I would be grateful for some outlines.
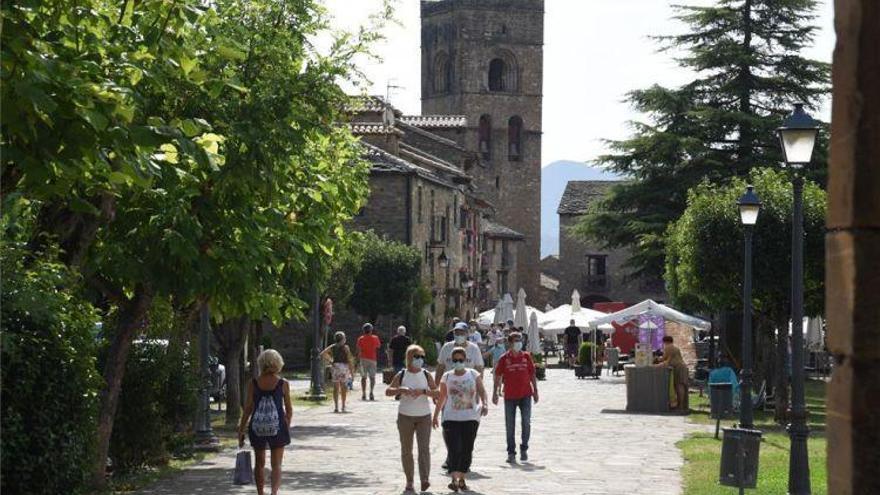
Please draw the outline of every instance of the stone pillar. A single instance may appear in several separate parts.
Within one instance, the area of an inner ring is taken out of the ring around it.
[[[830,166],[826,248],[826,307],[829,347],[837,360],[828,391],[827,417],[828,435],[828,492],[837,495],[880,493],[880,348],[880,54],[880,3],[876,0],[835,0],[835,23],[837,38],[833,66],[833,104]]]

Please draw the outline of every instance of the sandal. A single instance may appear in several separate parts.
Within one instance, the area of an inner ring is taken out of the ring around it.
[[[454,479],[448,486],[449,489],[454,492],[458,492],[459,490],[459,486],[455,483]]]
[[[414,487],[412,484],[407,484],[405,487],[404,492],[410,493],[410,492],[414,493],[415,492]]]
[[[459,479],[458,486],[459,490],[462,491],[470,491],[468,485],[467,487],[466,483],[464,479]]]
[[[421,491],[424,492],[428,491],[430,487],[430,483],[427,481],[422,481],[421,484]]]

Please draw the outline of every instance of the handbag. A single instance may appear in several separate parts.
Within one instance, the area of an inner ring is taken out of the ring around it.
[[[235,468],[234,472],[233,481],[234,485],[248,485],[254,482],[253,470],[251,460],[251,452],[247,450],[240,450],[236,456]]]
[[[332,382],[332,365],[325,365],[324,370],[324,383],[328,383]]]

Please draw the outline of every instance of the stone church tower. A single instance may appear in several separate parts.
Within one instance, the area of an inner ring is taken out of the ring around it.
[[[467,117],[467,131],[451,137],[463,146],[478,153],[480,161],[468,172],[474,176],[478,193],[494,205],[495,212],[493,220],[524,235],[525,239],[518,256],[517,282],[528,292],[530,305],[543,306],[540,296],[540,248],[541,140],[544,0],[423,0],[421,4],[422,114],[459,114]]]

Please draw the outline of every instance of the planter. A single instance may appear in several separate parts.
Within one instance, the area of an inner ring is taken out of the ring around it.
[[[536,375],[536,379],[538,380],[542,380],[542,381],[546,379],[546,368],[544,367],[536,367],[535,369]]]
[[[574,368],[575,376],[580,379],[587,378],[594,378],[598,379],[601,374],[602,366],[600,365],[593,366],[591,363],[586,365],[576,365]]]

